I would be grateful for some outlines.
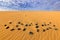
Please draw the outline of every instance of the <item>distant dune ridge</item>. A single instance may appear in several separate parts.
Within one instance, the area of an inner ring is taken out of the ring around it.
[[[0,9],[2,7],[8,9],[21,10],[60,10],[60,0],[0,0]]]

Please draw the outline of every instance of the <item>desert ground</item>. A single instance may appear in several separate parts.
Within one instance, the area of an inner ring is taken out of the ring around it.
[[[60,40],[60,12],[58,11],[0,11],[0,40]]]

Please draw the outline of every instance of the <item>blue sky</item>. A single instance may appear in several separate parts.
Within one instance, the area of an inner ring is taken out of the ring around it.
[[[0,0],[0,9],[4,9],[4,10],[8,9],[11,10],[9,9],[14,10],[60,10],[60,0]]]

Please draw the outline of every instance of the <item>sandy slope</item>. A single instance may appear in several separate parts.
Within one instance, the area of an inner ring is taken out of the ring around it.
[[[10,11],[11,12],[6,11],[8,12],[0,12],[0,40],[60,40],[60,12],[58,11],[54,11],[52,12],[53,11],[46,12],[48,11],[12,11],[14,12]],[[36,28],[36,27],[35,23],[36,25],[38,22],[38,26],[40,27]],[[32,25],[30,26],[25,26],[27,23],[29,25],[30,24]],[[23,24],[18,24],[18,22],[21,22]],[[42,26],[42,24],[47,24],[44,26]],[[18,28],[21,28],[21,30],[18,30]],[[24,32],[23,29],[26,28],[26,29]],[[50,27],[51,27],[50,29],[46,29]],[[11,32],[11,29],[15,29],[13,30]],[[19,25],[17,28],[16,25]],[[10,26],[9,27],[9,28],[6,27]],[[39,29],[39,31],[36,30]],[[42,30],[45,29],[45,31]],[[29,33],[32,32],[34,33]],[[11,22],[12,22],[12,23],[11,24]],[[31,23],[32,23],[33,24],[31,24]],[[48,24],[50,25],[47,25]],[[54,25],[55,25],[55,26],[54,27]],[[52,28],[52,29],[51,30],[51,28]],[[57,29],[56,30],[56,28],[57,28]]]

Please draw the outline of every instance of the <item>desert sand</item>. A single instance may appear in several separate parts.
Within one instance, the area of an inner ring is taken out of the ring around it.
[[[3,11],[1,12],[0,10],[0,40],[60,40],[60,12],[58,11]]]

